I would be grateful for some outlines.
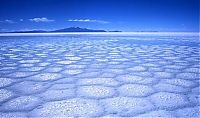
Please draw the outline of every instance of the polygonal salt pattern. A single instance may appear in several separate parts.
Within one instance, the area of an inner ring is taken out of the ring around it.
[[[71,98],[75,96],[75,90],[71,89],[65,89],[63,90],[48,90],[44,92],[39,95],[38,96],[46,101],[52,101],[63,100],[69,98]]]
[[[37,73],[33,72],[14,72],[5,76],[8,76],[10,78],[21,79],[22,78],[29,77]]]
[[[75,61],[64,60],[62,61],[58,61],[57,64],[67,65],[77,62]]]
[[[164,79],[168,79],[173,78],[173,75],[171,73],[165,72],[155,72],[154,75],[156,78]]]
[[[81,69],[67,69],[66,71],[65,69],[62,73],[69,75],[75,75],[79,74],[83,72]]]
[[[125,96],[130,96],[141,97],[148,96],[153,93],[154,93],[154,89],[152,87],[144,85],[134,84],[125,84],[121,86],[118,88],[118,90],[120,95]]]
[[[178,86],[187,87],[194,87],[198,85],[198,84],[199,83],[195,82],[189,80],[179,79],[166,79],[161,81],[164,83],[165,83]]]
[[[101,98],[112,97],[115,93],[114,89],[110,87],[98,86],[83,86],[79,87],[77,91],[77,95],[80,96],[91,98]]]
[[[119,81],[126,83],[133,83],[141,81],[144,79],[143,77],[134,75],[126,74],[128,75],[119,75],[116,79]]]
[[[103,69],[104,72],[116,74],[123,74],[124,72],[124,70],[122,69]]]
[[[154,89],[156,89],[158,91],[172,92],[173,94],[173,92],[178,93],[186,93],[190,91],[189,89],[185,87],[186,88],[179,86],[169,84],[159,83],[157,84],[154,86],[153,85]]]
[[[159,92],[157,93],[156,93],[150,96],[151,100],[155,105],[157,107],[160,109],[166,110],[170,110],[175,109],[181,107],[183,107],[189,105],[189,102],[186,96],[184,95],[179,94],[175,93],[163,92]]]
[[[6,100],[12,98],[10,97],[14,97],[15,94],[11,91],[4,89],[0,89],[0,103],[1,103]]]
[[[8,86],[18,81],[8,78],[0,78],[0,88]]]
[[[79,79],[77,83],[79,85],[95,85],[110,86],[115,86],[119,85],[119,82],[114,79],[110,78],[92,78],[90,79]]]
[[[2,105],[0,108],[1,109],[4,111],[4,110],[7,111],[26,111],[31,110],[33,109],[41,103],[41,101],[38,97],[30,96],[20,96],[22,97],[18,97],[11,100],[3,104]]]
[[[46,91],[46,90],[49,86],[48,83],[44,83],[43,81],[43,83],[39,82],[27,81],[22,81],[24,82],[20,82],[15,84],[9,87],[14,90],[19,94],[25,95],[29,95],[39,93]]]
[[[62,75],[58,73],[41,73],[36,75],[35,75],[25,79],[28,79],[26,80],[39,81],[47,81],[56,80],[62,78]]]
[[[50,72],[56,72],[54,73],[62,71],[64,69],[60,67],[51,67],[44,70],[46,72],[52,73]]]
[[[100,74],[100,72],[93,71],[93,70],[92,68],[92,72],[87,72],[81,73],[75,76],[75,77],[82,78],[94,78],[99,76]]]
[[[199,76],[200,72],[199,65],[199,38],[186,36],[180,37],[173,36],[145,37],[135,37],[129,36],[123,37],[99,36],[101,37],[92,36],[88,36],[70,35],[72,36],[36,37],[10,37],[8,42],[6,38],[0,37],[0,118],[21,117],[153,117],[200,117],[199,106],[200,97],[199,90]]]
[[[32,72],[36,72],[40,71],[44,69],[44,67],[28,67],[26,68],[20,68],[19,71],[23,71]]]
[[[52,85],[49,89],[57,90],[61,90],[74,88],[77,86],[75,84],[65,83],[62,84],[56,84]]]
[[[136,67],[128,68],[128,70],[136,72],[135,71],[137,72],[138,70],[140,72],[141,71],[145,71],[147,69],[145,67],[141,66],[134,66]]]
[[[113,97],[115,98],[111,98],[105,99],[101,101],[105,108],[105,112],[106,111],[109,113],[116,114],[120,116],[134,116],[141,113],[146,113],[144,112],[150,111],[154,109],[154,107],[149,101],[144,98],[139,98],[123,97]]]
[[[39,117],[37,116],[44,117],[61,117],[78,116],[90,116],[90,117],[94,116],[98,116],[102,114],[103,110],[97,103],[95,100],[90,100],[78,98],[73,98],[75,99],[71,99],[59,101],[50,102],[46,103],[41,106],[38,107],[32,111],[31,111],[30,115],[33,117]]]
[[[143,79],[146,78],[153,77],[153,74],[149,72],[135,72],[131,74],[135,74],[135,75],[143,77]]]

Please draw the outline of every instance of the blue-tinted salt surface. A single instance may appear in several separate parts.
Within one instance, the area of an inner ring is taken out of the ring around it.
[[[192,36],[125,36],[121,37],[101,36],[70,35],[66,36],[45,36],[35,37],[37,36],[0,37],[0,118],[19,117],[66,117],[70,116],[79,117],[155,117],[199,117],[199,102],[200,98],[199,89],[199,46],[198,37]]]

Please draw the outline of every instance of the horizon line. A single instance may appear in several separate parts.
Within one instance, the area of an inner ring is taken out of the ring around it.
[[[58,36],[62,35],[60,36],[67,35],[91,35],[108,36],[141,36],[146,35],[150,36],[148,35],[157,36],[199,36],[200,34],[200,32],[52,32],[54,33],[50,32],[46,32],[48,33],[0,33],[0,35],[1,37],[6,36]]]

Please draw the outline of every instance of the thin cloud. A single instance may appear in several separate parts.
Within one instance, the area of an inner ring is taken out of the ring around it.
[[[70,19],[66,21],[71,22],[89,22],[98,23],[105,24],[110,23],[108,21],[100,20],[86,19]]]
[[[35,22],[39,23],[37,22],[54,22],[56,20],[49,19],[45,17],[40,17],[42,18],[37,18],[29,19],[29,21]]]
[[[0,21],[0,23],[11,23],[9,24],[16,23],[12,20],[11,20],[5,19],[7,20]]]

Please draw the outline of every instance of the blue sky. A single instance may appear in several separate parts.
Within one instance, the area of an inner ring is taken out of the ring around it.
[[[198,32],[199,28],[199,0],[0,0],[0,31],[27,30],[38,29],[47,30],[51,30],[69,27],[73,26],[80,27],[90,28],[95,29],[116,30],[129,31],[189,31],[189,32],[193,31]]]

